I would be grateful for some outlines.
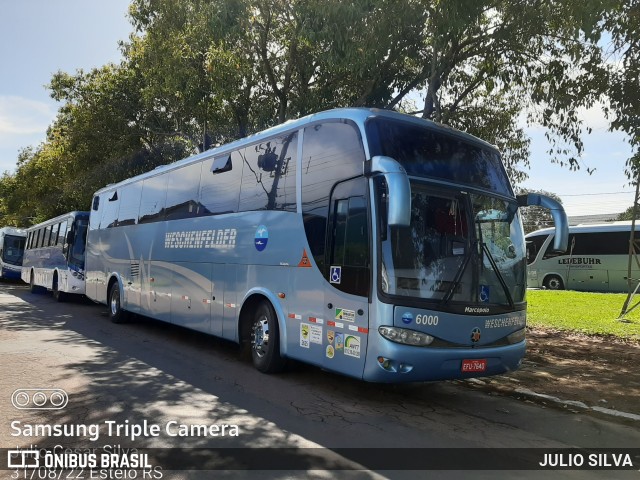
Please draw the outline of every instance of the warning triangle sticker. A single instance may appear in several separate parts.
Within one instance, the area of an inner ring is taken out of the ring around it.
[[[298,265],[298,267],[309,268],[312,266],[307,254],[306,249],[303,249],[303,254],[301,259]]]

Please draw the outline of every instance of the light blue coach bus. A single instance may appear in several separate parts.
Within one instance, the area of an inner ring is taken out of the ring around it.
[[[556,249],[566,248],[567,217],[559,204],[538,194],[516,199],[496,148],[474,137],[415,117],[371,109],[338,109],[308,116],[101,189],[95,194],[90,215],[86,261],[86,296],[108,306],[112,321],[122,322],[131,311],[250,346],[254,364],[261,372],[278,372],[289,357],[354,377],[377,382],[407,382],[499,374],[518,368],[525,351],[526,293],[525,241],[517,207],[532,204],[549,207],[557,224]]]
[[[20,279],[26,236],[26,231],[12,227],[2,227],[0,230],[0,279]]]

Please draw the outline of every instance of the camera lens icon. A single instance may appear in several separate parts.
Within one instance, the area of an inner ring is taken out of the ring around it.
[[[68,395],[64,390],[56,388],[54,389],[42,389],[18,389],[13,392],[11,399],[13,406],[18,409],[25,410],[53,410],[62,409],[68,404]]]

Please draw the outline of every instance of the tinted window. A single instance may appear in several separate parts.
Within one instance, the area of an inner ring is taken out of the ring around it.
[[[538,235],[526,238],[526,244],[527,264],[533,263],[538,255],[541,249],[543,244],[547,237],[547,235]]]
[[[544,256],[545,259],[563,255],[569,256],[602,255],[628,255],[629,251],[629,242],[630,232],[626,231],[620,232],[604,232],[584,233],[570,234],[568,242],[568,249],[566,253],[559,253],[551,252],[552,245],[551,242]]]
[[[200,209],[198,215],[211,215],[237,212],[243,166],[243,156],[237,151],[230,154],[205,160],[202,167],[202,172],[199,202]]]
[[[627,255],[629,251],[629,232],[597,232],[599,233],[579,234],[575,234],[575,243],[573,247],[573,255],[610,255],[612,254]],[[569,247],[571,250],[571,244],[572,240],[570,237],[569,242]]]
[[[164,220],[164,212],[166,196],[167,175],[160,175],[154,177],[145,179],[143,183],[139,214],[139,219],[138,223],[146,223]]]
[[[58,236],[58,243],[59,245],[63,245],[66,243],[66,239],[67,227],[68,226],[67,221],[63,221],[60,225],[60,230]]]
[[[409,175],[435,178],[487,189],[511,196],[511,188],[499,155],[493,150],[468,143],[463,139],[441,133],[432,129],[406,122],[381,118],[375,118],[368,121],[367,130],[369,136],[371,155],[385,155],[393,158],[403,165]]]
[[[337,288],[348,293],[364,296],[368,294],[370,281],[369,256],[369,229],[368,224],[365,180],[359,179],[339,185],[335,190],[331,215],[332,235],[329,265],[341,267],[341,280],[339,284],[332,284]]]
[[[200,186],[200,182],[202,163],[198,163],[182,167],[169,173],[169,177],[166,197],[165,218],[167,220],[186,218],[194,217],[198,215],[198,194]]]
[[[132,225],[137,223],[142,187],[142,182],[138,182],[128,185],[121,189],[120,194],[120,205],[117,226]]]
[[[302,207],[305,230],[312,254],[317,264],[323,270],[325,266],[325,248],[327,219],[329,212],[329,199],[333,186],[340,181],[357,176],[362,175],[365,157],[360,136],[356,128],[351,124],[338,122],[332,122],[306,127],[304,134],[304,139],[302,165]]]
[[[43,246],[48,246],[50,242],[52,226],[46,226],[44,232],[43,242]]]
[[[104,212],[101,220],[100,227],[101,229],[115,227],[117,224],[118,212],[120,203],[119,200],[119,191],[111,191],[106,193],[106,200],[104,207]]]
[[[295,132],[284,137],[270,139],[258,144],[247,147],[243,152],[243,159],[244,163],[239,207],[240,211],[263,210],[281,210],[296,211],[295,170],[297,158],[297,133]]]

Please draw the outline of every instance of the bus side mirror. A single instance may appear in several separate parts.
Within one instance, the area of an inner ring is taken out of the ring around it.
[[[388,191],[388,226],[409,226],[411,218],[411,189],[408,177],[404,168],[395,160],[386,156],[374,156],[371,160],[371,174],[382,174],[386,180]]]
[[[549,209],[553,219],[555,228],[555,234],[554,238],[553,251],[560,252],[566,252],[568,248],[568,239],[569,235],[568,224],[568,220],[565,212],[561,204],[552,198],[548,196],[536,193],[531,193],[517,196],[518,205],[522,207],[529,206],[540,206],[544,208]]]

